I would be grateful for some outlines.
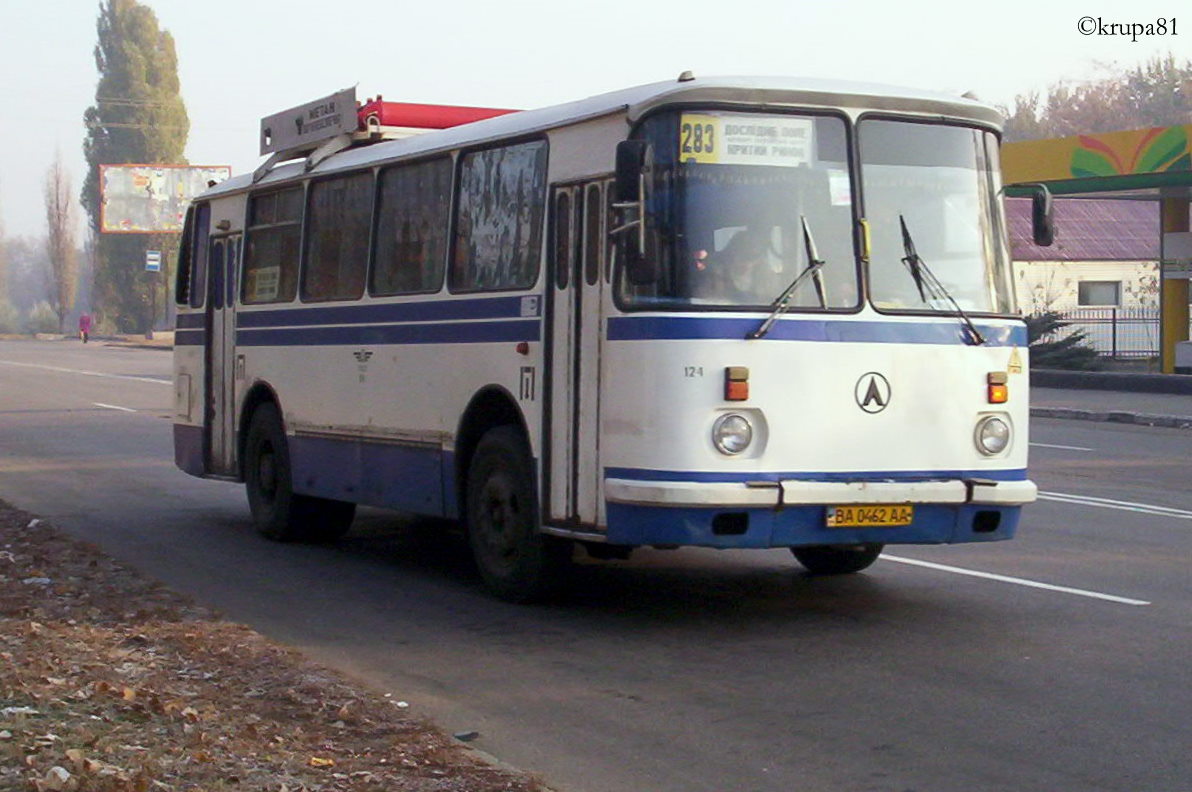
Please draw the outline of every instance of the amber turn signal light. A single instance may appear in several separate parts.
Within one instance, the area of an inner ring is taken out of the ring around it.
[[[1002,404],[1008,402],[1008,377],[1006,372],[991,372],[987,374],[987,401],[991,404]]]
[[[749,399],[749,368],[740,366],[730,366],[725,368],[725,401],[743,401]]]

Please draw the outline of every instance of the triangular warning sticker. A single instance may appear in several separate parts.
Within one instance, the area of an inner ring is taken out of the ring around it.
[[[1020,374],[1023,370],[1023,365],[1018,347],[1014,347],[1011,352],[1010,358],[1007,367],[1007,372],[1014,374]]]

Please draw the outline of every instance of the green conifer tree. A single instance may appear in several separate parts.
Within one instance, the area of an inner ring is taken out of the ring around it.
[[[101,215],[99,169],[100,164],[185,164],[184,151],[190,124],[180,90],[174,41],[169,32],[160,29],[154,11],[135,0],[102,0],[99,9],[95,55],[99,75],[94,104],[83,115],[87,131],[83,147],[89,170],[80,196],[98,240],[94,277],[93,305],[101,320],[122,332],[143,332],[152,328],[151,308],[156,304],[158,314],[169,292],[167,272],[145,273],[144,251],[162,250],[165,261],[173,261],[177,235],[99,234]],[[159,289],[157,297],[150,290]]]

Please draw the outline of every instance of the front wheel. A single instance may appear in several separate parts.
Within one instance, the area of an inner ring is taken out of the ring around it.
[[[262,404],[253,414],[246,439],[244,476],[247,495],[254,523],[261,534],[277,541],[297,541],[328,542],[342,537],[349,529],[355,514],[355,504],[346,502],[296,494],[292,490],[291,466],[286,438],[279,412],[274,404]]]
[[[528,447],[520,433],[509,426],[493,428],[483,436],[472,459],[467,478],[466,501],[466,524],[468,538],[478,571],[489,589],[501,599],[519,603],[540,599],[556,588],[571,554],[571,543],[541,533],[533,469]]]
[[[795,547],[790,548],[793,555],[809,572],[819,575],[835,575],[856,573],[867,568],[875,562],[884,548],[884,544],[860,544],[858,545],[842,545]]]

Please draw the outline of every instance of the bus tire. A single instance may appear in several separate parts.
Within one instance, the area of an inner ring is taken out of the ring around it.
[[[477,569],[486,585],[497,597],[510,602],[523,603],[542,599],[556,589],[571,555],[571,542],[541,534],[532,463],[528,447],[520,433],[511,426],[501,426],[490,430],[481,438],[470,464],[467,478],[465,522],[469,542]]]
[[[287,443],[279,412],[273,403],[261,404],[254,412],[247,435],[245,449],[245,485],[253,521],[258,531],[267,538],[284,542],[301,541],[328,542],[342,537],[349,529],[355,513],[355,504],[339,501],[295,494],[293,490],[290,460]]]
[[[875,562],[884,548],[884,544],[860,544],[858,545],[835,545],[796,547],[789,548],[795,557],[810,573],[818,575],[835,575],[856,573],[867,568]]]

